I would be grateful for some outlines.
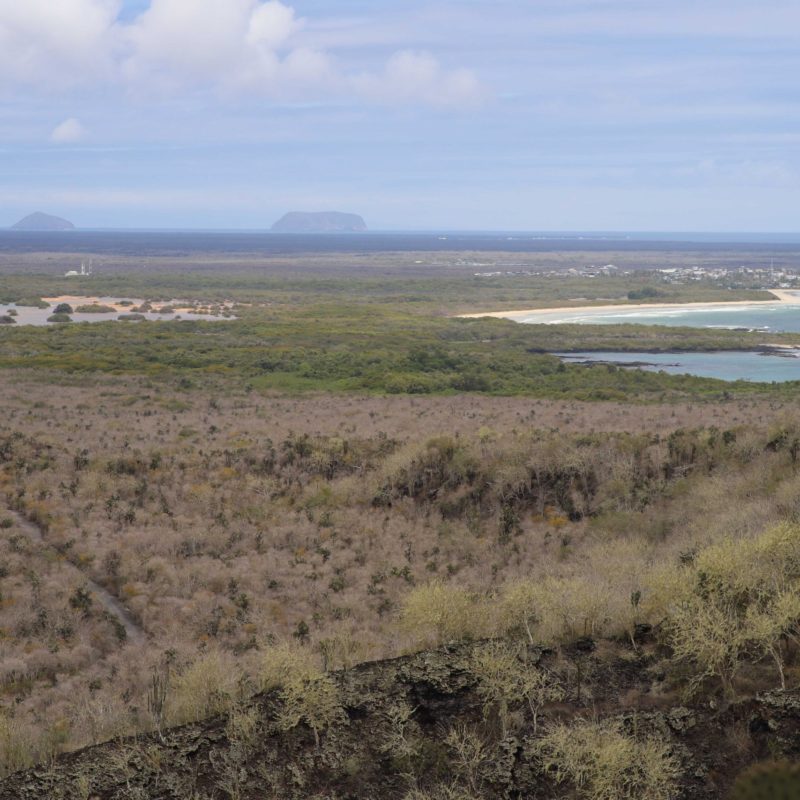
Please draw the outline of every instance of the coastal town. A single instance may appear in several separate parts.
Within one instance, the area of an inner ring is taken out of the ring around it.
[[[800,266],[794,268],[785,266],[777,268],[773,265],[767,266],[710,267],[697,265],[641,269],[621,268],[613,264],[598,265],[565,268],[523,269],[506,269],[473,273],[476,278],[523,277],[604,278],[646,274],[665,284],[683,285],[695,282],[712,282],[734,288],[767,289],[790,289],[800,287]]]

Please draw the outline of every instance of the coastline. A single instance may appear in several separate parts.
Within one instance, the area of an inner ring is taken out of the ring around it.
[[[751,306],[768,305],[776,303],[790,305],[800,305],[800,294],[782,290],[768,290],[774,295],[775,300],[689,302],[677,303],[638,303],[582,306],[543,307],[528,309],[473,313],[456,315],[459,318],[470,319],[486,317],[515,320],[516,318],[535,314],[558,314],[569,313],[606,312],[655,308],[667,310],[677,310],[689,308],[705,308]]]

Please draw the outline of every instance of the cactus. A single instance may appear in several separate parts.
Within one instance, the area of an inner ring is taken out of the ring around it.
[[[730,800],[778,800],[797,800],[800,796],[800,763],[783,762],[765,762],[757,764],[744,771],[738,778],[730,796]]]

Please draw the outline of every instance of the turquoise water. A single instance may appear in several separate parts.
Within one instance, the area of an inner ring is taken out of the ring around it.
[[[757,303],[735,306],[711,306],[701,304],[668,308],[628,308],[564,311],[539,311],[513,317],[517,322],[530,324],[635,324],[757,330],[765,333],[800,332],[800,305],[776,302],[772,303]],[[800,350],[792,350],[783,355],[743,351],[676,353],[614,352],[594,352],[555,354],[570,362],[607,362],[674,374],[685,374],[731,381],[781,382],[800,380]]]
[[[651,371],[662,371],[672,374],[687,374],[730,381],[741,380],[764,382],[780,382],[800,380],[800,351],[791,351],[785,356],[745,351],[669,353],[617,352],[555,353],[567,362],[594,362],[628,365]]]
[[[722,328],[735,329],[740,328],[762,330],[766,332],[800,332],[800,305],[768,303],[730,307],[706,306],[666,308],[620,308],[613,310],[584,310],[554,312],[550,311],[534,312],[514,318],[520,322],[530,324],[636,324]]]

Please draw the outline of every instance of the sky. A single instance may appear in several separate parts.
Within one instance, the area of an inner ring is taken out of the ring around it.
[[[465,0],[454,2],[395,0],[0,0],[0,227],[36,210],[66,217],[80,227],[266,228],[287,210],[360,212],[374,230],[799,231],[800,214],[800,2],[789,0]]]

